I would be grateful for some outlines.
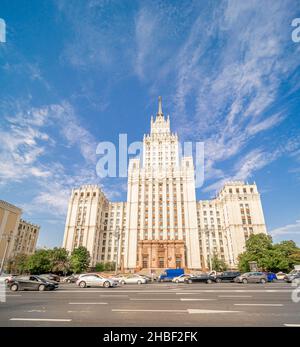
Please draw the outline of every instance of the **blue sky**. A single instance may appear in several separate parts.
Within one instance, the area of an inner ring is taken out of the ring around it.
[[[292,41],[292,20],[300,15],[300,1],[179,1],[31,0],[1,0],[0,17],[5,20],[7,28],[6,43],[0,43],[0,198],[23,208],[24,218],[41,225],[39,245],[54,246],[62,243],[67,203],[71,188],[86,183],[99,183],[111,200],[126,200],[126,178],[99,179],[94,171],[97,162],[96,147],[101,140],[117,143],[119,133],[127,133],[129,142],[141,140],[144,133],[149,131],[150,116],[157,111],[157,96],[162,94],[164,112],[170,114],[172,129],[178,132],[181,140],[205,141],[205,183],[197,192],[197,199],[212,198],[226,180],[237,179],[256,182],[260,191],[268,229],[275,241],[292,238],[300,245],[300,45]]]

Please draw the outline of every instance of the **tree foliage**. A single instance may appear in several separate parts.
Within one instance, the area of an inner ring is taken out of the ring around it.
[[[51,250],[50,254],[51,266],[51,272],[57,273],[61,273],[65,274],[69,272],[70,268],[70,261],[68,253],[65,248],[56,248],[55,246],[55,248]]]
[[[70,265],[73,272],[76,273],[80,273],[86,271],[89,265],[90,259],[90,255],[88,250],[84,247],[80,246],[80,247],[74,249],[71,255],[70,261]]]
[[[50,250],[42,249],[41,250],[37,250],[34,254],[30,256],[27,262],[27,270],[32,274],[37,274],[46,273],[51,271],[52,264],[51,263]]]
[[[222,260],[218,258],[218,257],[215,253],[212,258],[212,269],[218,272],[226,271],[227,270],[227,266],[225,262],[225,261]]]
[[[282,271],[290,271],[296,263],[300,264],[300,249],[296,245],[294,241],[283,241],[279,243],[275,244],[272,243],[272,239],[270,236],[263,234],[256,234],[250,236],[246,243],[246,251],[239,255],[239,270],[245,272],[250,271],[249,264],[250,261],[255,261],[260,269],[264,271],[271,271],[275,272]]]
[[[15,257],[11,258],[8,260],[7,269],[6,271],[9,273],[16,274],[22,274],[26,272],[27,272],[27,267],[29,256],[25,254],[19,253],[21,254],[17,254]]]
[[[99,272],[104,271],[111,271],[115,270],[115,262],[100,262],[95,265],[95,271]]]

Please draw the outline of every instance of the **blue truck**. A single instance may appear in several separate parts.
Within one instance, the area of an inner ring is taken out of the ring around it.
[[[172,281],[173,278],[181,275],[184,274],[184,269],[180,268],[176,268],[178,269],[167,269],[158,277],[158,281],[161,282],[165,282]]]

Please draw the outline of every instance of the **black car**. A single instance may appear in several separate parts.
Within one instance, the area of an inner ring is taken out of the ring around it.
[[[218,283],[225,282],[234,282],[234,279],[242,274],[239,272],[230,271],[226,271],[224,272],[223,272],[214,276],[214,281]]]
[[[71,275],[63,279],[63,282],[70,283],[75,283],[78,279],[79,276],[77,275]]]
[[[32,276],[25,276],[15,277],[9,281],[8,286],[12,291],[25,290],[39,290],[37,291],[53,290],[57,288],[57,285],[41,277],[34,275],[30,275]]]
[[[202,274],[200,275],[192,276],[186,279],[185,278],[185,283],[207,283],[209,284],[213,282],[214,281],[214,277],[208,274]]]
[[[59,282],[60,282],[60,276],[53,274],[49,273],[51,274],[43,274],[39,276],[41,276],[52,281]]]

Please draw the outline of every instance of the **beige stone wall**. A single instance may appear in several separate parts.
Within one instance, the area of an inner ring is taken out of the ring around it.
[[[8,236],[10,236],[10,241],[7,248],[6,259],[12,256],[12,251],[15,237],[16,237],[20,218],[22,211],[17,207],[4,201],[0,200],[0,262],[2,262],[7,244]]]
[[[12,251],[12,256],[14,256],[21,253],[23,254],[27,254],[29,255],[34,253],[35,251],[38,238],[40,229],[40,226],[33,224],[22,219],[20,219],[17,232],[16,237],[14,241],[14,245]]]
[[[204,269],[210,269],[210,260],[215,254],[227,263],[231,268],[236,268],[238,264],[238,255],[245,250],[245,243],[250,234],[267,233],[260,197],[256,184],[248,184],[238,181],[226,183],[214,200],[200,201],[197,204],[199,238],[201,257],[204,261]]]

